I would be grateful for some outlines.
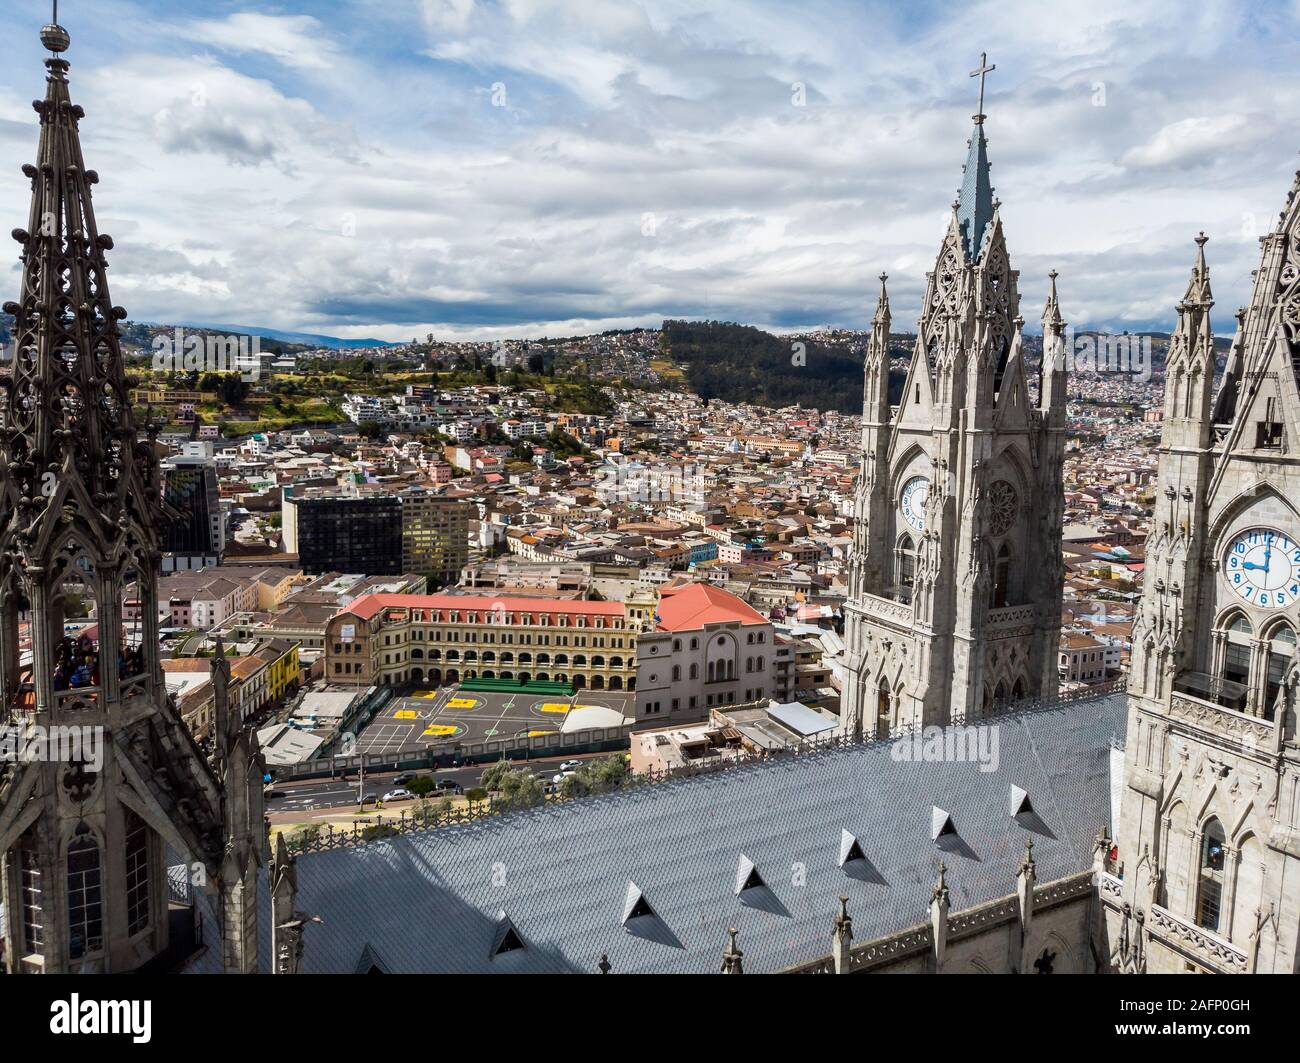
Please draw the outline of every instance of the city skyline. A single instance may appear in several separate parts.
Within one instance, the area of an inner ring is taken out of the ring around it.
[[[993,64],[985,107],[994,178],[1030,305],[1042,303],[1048,269],[1060,269],[1063,313],[1077,327],[1168,331],[1197,230],[1210,234],[1209,267],[1222,279],[1216,331],[1226,334],[1293,159],[1280,147],[1300,105],[1300,82],[1276,58],[1300,11],[1295,5],[1251,13],[1217,4],[1190,16],[1171,3],[1075,5],[1061,21],[1022,5],[924,6],[901,15],[883,6],[825,5],[793,14],[765,5],[698,16],[683,4],[631,5],[373,3],[169,5],[123,0],[87,6],[68,0],[62,17],[84,24],[78,75],[93,106],[85,140],[89,163],[112,175],[103,226],[117,238],[115,289],[136,320],[240,325],[396,341],[431,331],[448,340],[562,335],[658,324],[664,317],[719,318],[771,328],[868,327],[875,275],[888,271],[899,325],[909,329],[945,216],[934,208],[956,190],[977,92],[967,75],[984,48]],[[27,87],[41,55],[31,32],[49,14],[38,3],[0,15],[20,57],[0,77],[0,138],[13,158],[29,157]],[[21,220],[26,181],[12,166],[0,178],[0,209]],[[1271,70],[1263,99],[1253,69]]]

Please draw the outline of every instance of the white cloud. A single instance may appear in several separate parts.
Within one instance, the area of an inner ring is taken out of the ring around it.
[[[765,5],[741,0],[577,3],[537,0],[423,2],[418,8],[361,0],[367,15],[344,24],[311,18],[304,2],[283,1],[276,16],[255,11],[179,25],[194,59],[161,40],[130,46],[101,66],[73,53],[72,93],[90,112],[82,127],[88,162],[104,175],[96,207],[119,241],[113,260],[114,295],[139,319],[217,321],[348,335],[555,335],[701,314],[768,325],[869,322],[878,272],[888,268],[896,321],[913,320],[959,175],[975,100],[973,41],[990,42],[989,129],[994,176],[1029,321],[1036,324],[1049,268],[1059,268],[1066,314],[1076,325],[1170,323],[1192,260],[1191,236],[1205,228],[1220,308],[1245,301],[1259,227],[1271,224],[1291,178],[1291,147],[1300,114],[1300,70],[1282,60],[1289,38],[1261,28],[1223,0],[1188,10],[1170,0],[971,4],[929,21],[899,5]],[[35,47],[0,76],[0,150],[22,162],[34,152],[38,129],[27,103],[41,74]],[[0,214],[22,224],[30,188],[14,166],[0,167]],[[510,106],[493,107],[488,85],[504,80]],[[791,82],[807,86],[807,106],[792,105]],[[1267,103],[1258,91],[1262,69],[1269,72]]]
[[[262,53],[291,67],[312,70],[332,70],[339,62],[339,52],[335,43],[325,37],[323,25],[313,16],[269,15],[253,12],[239,12],[220,20],[204,19],[180,23],[174,30],[178,36],[219,49],[239,54],[251,52]]]
[[[1123,164],[1143,168],[1180,165],[1189,162],[1210,162],[1217,155],[1237,149],[1252,139],[1252,127],[1246,115],[1232,114],[1212,117],[1193,117],[1180,120],[1164,126],[1148,142],[1129,149],[1122,158]]]

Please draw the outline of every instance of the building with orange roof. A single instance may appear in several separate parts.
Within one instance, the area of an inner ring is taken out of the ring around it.
[[[623,603],[523,596],[441,594],[423,595],[367,594],[339,611],[326,625],[325,676],[332,682],[371,685],[449,684],[472,677],[566,682],[576,689],[629,690],[636,688],[636,641],[640,625]]]
[[[637,721],[673,723],[704,718],[712,708],[758,701],[774,696],[779,684],[778,659],[783,652],[770,621],[732,593],[705,583],[673,584],[664,585],[652,629],[641,634],[637,643]]]

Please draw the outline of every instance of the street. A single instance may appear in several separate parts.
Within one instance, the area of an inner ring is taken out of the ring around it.
[[[347,781],[337,778],[320,778],[274,784],[269,790],[275,795],[265,801],[265,815],[279,818],[311,811],[356,807],[358,795],[357,773],[353,771]],[[549,757],[514,761],[516,765],[550,777],[559,771],[559,765],[566,760],[588,760],[620,755],[617,751]],[[484,771],[492,764],[484,763],[429,772],[426,768],[414,773],[420,775],[431,775],[437,780],[451,780],[468,789],[479,785]],[[365,791],[367,795],[381,796],[394,787],[392,780],[399,774],[396,770],[365,774]],[[398,802],[391,807],[399,809],[413,802]]]

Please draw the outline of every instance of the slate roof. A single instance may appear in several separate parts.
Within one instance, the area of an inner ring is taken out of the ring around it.
[[[987,146],[982,123],[977,123],[970,139],[966,164],[963,168],[963,179],[958,198],[957,217],[967,261],[978,262],[982,254],[986,233],[994,217],[993,192],[990,179]]]
[[[1094,834],[1110,821],[1110,740],[1125,733],[1126,698],[1115,694],[998,719],[998,770],[983,772],[976,763],[897,760],[890,742],[837,748],[634,789],[298,858],[298,908],[325,920],[308,930],[303,968],[309,972],[350,972],[369,947],[395,972],[593,972],[605,952],[615,973],[717,971],[730,926],[737,926],[747,972],[772,971],[829,954],[831,924],[841,893],[848,896],[856,941],[865,941],[924,921],[938,863],[945,862],[954,911],[1012,893],[1027,839],[1032,837],[1039,881],[1054,880],[1091,867]],[[494,955],[504,912],[525,947]],[[736,874],[744,859],[757,869],[765,885],[736,893]],[[1034,811],[1014,820],[1008,812],[1012,784],[1027,792]],[[655,913],[624,920],[632,881]],[[957,832],[931,840],[932,808],[949,812]],[[845,830],[857,839],[865,858],[839,866]],[[264,911],[263,953],[270,940]]]

